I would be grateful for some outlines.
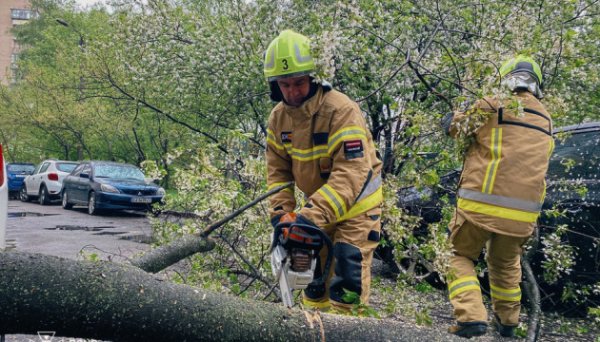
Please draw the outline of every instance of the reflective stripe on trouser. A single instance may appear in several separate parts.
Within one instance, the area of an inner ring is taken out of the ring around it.
[[[486,261],[488,266],[493,310],[500,319],[501,323],[505,325],[517,325],[519,317],[520,309],[521,292],[519,285],[522,277],[520,259],[522,252],[522,245],[527,241],[528,237],[516,237],[493,234],[493,238],[487,243],[487,251]]]
[[[475,277],[474,263],[478,258],[483,248],[487,244],[486,262],[487,261],[491,285],[497,289],[496,294],[492,299],[493,310],[500,318],[502,324],[509,325],[518,324],[518,318],[520,310],[520,295],[516,295],[515,289],[518,289],[521,278],[520,257],[522,251],[521,247],[527,238],[502,235],[490,232],[480,228],[465,220],[455,213],[454,224],[450,227],[451,233],[450,238],[454,247],[454,256],[450,258],[451,272],[448,276],[449,280],[450,300],[454,308],[454,314],[458,322],[487,321],[487,312],[483,304],[480,290],[475,288],[474,284],[470,283]],[[460,288],[458,284],[464,284]]]
[[[352,218],[325,230],[332,240],[334,247],[334,258],[326,284],[322,286],[315,286],[311,284],[303,292],[305,306],[316,307],[313,303],[322,303],[327,297],[332,306],[340,311],[349,310],[353,304],[344,301],[344,294],[348,291],[356,293],[360,298],[361,303],[367,304],[369,299],[371,275],[371,264],[374,251],[378,244],[380,236],[380,221],[381,209],[377,207],[367,211],[359,216]],[[321,266],[326,262],[326,248],[323,248],[315,275],[316,278],[321,275]]]

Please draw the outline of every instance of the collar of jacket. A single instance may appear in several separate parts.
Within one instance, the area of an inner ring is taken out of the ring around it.
[[[285,113],[293,118],[310,118],[318,112],[324,100],[324,92],[323,87],[319,87],[316,93],[312,97],[305,101],[302,105],[298,107],[294,107],[287,104],[283,101],[282,102]]]

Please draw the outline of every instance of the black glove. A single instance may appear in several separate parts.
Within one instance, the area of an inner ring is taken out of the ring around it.
[[[272,217],[270,221],[274,229],[276,225],[280,223],[280,221],[284,214],[280,214]]]
[[[320,228],[310,220],[304,216],[299,214],[298,214],[296,218],[296,223],[309,225],[316,228]]]

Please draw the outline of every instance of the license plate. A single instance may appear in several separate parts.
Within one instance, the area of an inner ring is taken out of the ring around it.
[[[152,199],[151,198],[143,197],[132,197],[131,202],[134,203],[151,203]]]

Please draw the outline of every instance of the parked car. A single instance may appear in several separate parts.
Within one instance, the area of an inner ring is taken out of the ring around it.
[[[31,175],[35,169],[35,165],[30,163],[6,163],[8,186],[9,194],[9,198],[18,198],[19,192],[23,186],[24,179],[27,175]]]
[[[594,122],[555,129],[556,146],[550,161],[547,176],[547,192],[543,209],[557,208],[565,211],[566,216],[541,215],[538,221],[539,233],[542,237],[556,230],[558,225],[567,223],[569,230],[562,237],[562,242],[575,248],[576,258],[571,272],[555,283],[547,283],[543,277],[542,265],[546,259],[541,250],[542,246],[538,245],[531,263],[542,291],[542,304],[544,308],[553,308],[565,313],[570,310],[581,313],[588,306],[600,306],[600,294],[589,294],[587,303],[570,302],[566,303],[562,300],[563,290],[569,284],[577,284],[578,288],[600,282],[600,126],[600,122]],[[427,224],[441,221],[442,198],[446,197],[450,203],[456,204],[456,191],[461,170],[455,170],[442,177],[438,186],[434,188],[423,188],[409,187],[401,190],[399,196],[399,205],[411,214],[422,218],[421,226],[416,234],[427,234]],[[380,248],[379,255],[390,254],[384,248]]]
[[[85,205],[89,214],[94,215],[103,210],[150,210],[152,204],[161,201],[165,194],[164,189],[151,182],[147,182],[142,171],[134,165],[103,161],[82,162],[63,180],[62,199],[62,205],[64,209],[70,209],[75,205]]]
[[[33,199],[37,199],[41,205],[47,205],[54,199],[59,199],[61,192],[63,179],[80,163],[77,162],[49,159],[42,162],[37,166],[32,174],[26,177],[23,182],[23,186],[20,191],[20,201],[27,202]]]
[[[2,145],[0,145],[0,250],[3,250],[5,248],[5,244],[6,224],[8,212],[8,190],[6,174],[6,169],[3,154]]]

